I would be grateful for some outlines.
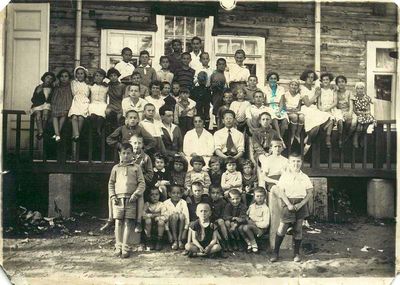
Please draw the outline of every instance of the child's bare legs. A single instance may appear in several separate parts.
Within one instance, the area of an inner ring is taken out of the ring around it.
[[[289,224],[280,222],[275,238],[275,244],[273,253],[274,253],[273,257],[269,260],[272,262],[276,262],[278,260],[279,254],[279,250],[282,242],[286,234],[288,227],[289,229]]]
[[[326,132],[326,147],[329,148],[331,147],[331,136],[332,130],[334,125],[333,120],[330,119],[330,120],[323,124],[323,127]]]
[[[72,135],[73,139],[75,139],[79,138],[79,116],[75,115],[72,115]]]
[[[165,224],[164,220],[158,219],[157,222],[157,235],[158,233],[156,245],[155,249],[157,250],[161,250],[162,248],[162,243],[161,243],[164,233],[165,228]]]
[[[62,128],[65,122],[66,118],[65,116],[60,116],[62,117],[53,117],[52,122],[53,120],[53,126],[55,134],[56,138],[55,136],[56,141],[59,141],[61,138],[60,133],[61,135]]]
[[[143,197],[139,197],[137,200],[137,220],[136,225],[134,230],[136,233],[140,233],[142,230],[142,225],[141,220],[142,222],[142,217],[144,205],[144,201]]]
[[[42,111],[36,111],[34,114],[37,127],[38,131],[38,132],[37,136],[36,136],[38,140],[42,139],[43,135],[43,128],[42,115]]]
[[[290,144],[292,144],[294,140],[294,136],[295,137],[298,125],[298,115],[295,113],[291,113],[290,115],[289,113],[290,127]]]
[[[358,124],[357,124],[355,132],[353,138],[353,146],[354,148],[358,148],[359,146],[359,136],[362,131],[362,125]]]
[[[200,253],[200,249],[193,243],[187,243],[185,246],[185,250],[188,252],[190,257],[194,257],[200,255],[202,255],[201,256],[214,254],[220,251],[221,251],[221,247],[217,244],[213,245],[208,254]]]
[[[343,120],[339,120],[337,123],[338,135],[339,139],[338,143],[340,148],[342,147],[343,141]]]
[[[117,256],[121,255],[122,250],[123,238],[123,220],[119,219],[115,219],[115,237],[116,241],[115,246],[115,253],[113,253]]]
[[[133,230],[134,222],[134,220],[132,219],[125,219],[123,220],[124,226],[123,232],[122,251],[121,256],[122,258],[126,258],[129,257],[131,248],[128,244],[131,239],[131,235]]]
[[[248,246],[248,250],[250,250],[250,249],[255,253],[259,252],[258,251],[258,246],[255,239],[255,234],[258,238],[259,237],[262,235],[262,231],[254,224],[243,225],[243,230],[246,236],[245,235],[245,240]]]
[[[145,235],[147,240],[150,240],[151,236],[152,222],[152,218],[144,218],[144,229]],[[147,247],[147,244],[146,245]]]
[[[279,123],[277,119],[273,119],[272,121],[272,125],[274,129],[275,129],[277,133],[279,138],[281,139],[282,137],[280,131]]]
[[[50,111],[48,110],[43,110],[42,119],[42,123],[43,129],[46,129],[47,123],[49,119],[50,115]]]
[[[183,214],[179,214],[179,226],[178,241],[178,245],[179,249],[184,249],[183,238],[184,240],[185,234],[187,237],[187,230],[184,229],[185,224],[186,220],[185,216]]]
[[[178,226],[179,214],[175,213],[176,214],[172,214],[169,218],[169,222],[170,232],[172,233],[173,243],[171,247],[171,248],[175,250],[178,249]]]
[[[110,199],[108,199],[108,210],[109,216],[108,214],[108,219],[105,225],[103,225],[100,229],[100,231],[104,231],[105,230],[111,226],[113,221],[112,204],[112,200]]]
[[[295,136],[298,141],[299,143],[300,141],[301,133],[303,129],[304,125],[304,114],[299,114],[298,117],[298,124]]]
[[[284,119],[280,121],[280,135],[282,140],[283,140],[283,136],[284,136],[286,131],[288,128],[288,120],[286,119]]]

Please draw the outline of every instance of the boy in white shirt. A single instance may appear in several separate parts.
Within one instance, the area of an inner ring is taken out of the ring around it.
[[[120,73],[119,80],[124,83],[127,82],[131,81],[130,77],[135,68],[133,64],[130,62],[132,59],[132,50],[128,47],[124,47],[121,52],[122,57],[122,61],[118,62],[115,66],[115,70],[116,68]]]

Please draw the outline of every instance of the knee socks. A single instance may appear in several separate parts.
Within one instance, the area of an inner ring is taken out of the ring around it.
[[[297,240],[299,239],[294,239],[294,253],[295,255],[299,255],[301,242],[302,241],[301,239]]]
[[[279,254],[279,250],[282,242],[284,238],[284,236],[280,236],[277,234],[276,233],[275,239],[275,243],[274,252],[277,254]]]

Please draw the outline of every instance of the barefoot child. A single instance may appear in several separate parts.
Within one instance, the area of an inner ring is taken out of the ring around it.
[[[108,186],[109,190],[109,196],[113,205],[112,211],[115,219],[115,236],[116,240],[115,247],[115,256],[121,256],[123,259],[129,257],[131,248],[128,243],[130,241],[133,228],[137,218],[136,211],[137,213],[137,199],[142,196],[145,188],[144,178],[140,167],[132,161],[133,150],[131,144],[123,144],[120,148],[119,152],[120,158],[120,163],[114,166],[111,172]]]
[[[280,213],[281,217],[279,226],[276,234],[274,251],[273,256],[270,260],[272,262],[276,262],[279,257],[279,249],[282,242],[291,223],[294,224],[294,232],[293,236],[294,244],[294,261],[297,262],[301,261],[300,252],[300,247],[302,239],[302,227],[303,221],[309,214],[307,203],[313,194],[313,186],[309,177],[301,171],[302,161],[301,156],[295,153],[289,154],[288,170],[282,174],[276,187],[276,191],[282,200],[282,207]]]
[[[247,252],[258,253],[258,246],[255,237],[260,237],[267,232],[269,226],[270,220],[270,212],[268,207],[265,202],[266,194],[264,188],[258,186],[254,191],[254,203],[249,206],[247,213],[248,217],[248,223],[242,227],[245,234],[245,240],[247,244]]]
[[[198,219],[191,224],[190,229],[192,233],[192,242],[186,244],[185,248],[188,252],[188,257],[201,256],[206,256],[213,255],[221,251],[221,248],[218,243],[217,238],[217,227],[210,221],[211,211],[209,204],[205,203],[202,203],[197,206],[196,212]]]

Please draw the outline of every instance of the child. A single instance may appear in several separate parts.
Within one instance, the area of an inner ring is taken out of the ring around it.
[[[278,138],[276,131],[270,126],[271,120],[271,116],[268,112],[264,112],[260,114],[259,119],[260,128],[255,132],[251,138],[251,140],[253,147],[253,152],[254,160],[258,162],[258,157],[262,155],[268,155],[269,153],[270,145],[273,138]]]
[[[233,157],[229,157],[225,160],[226,166],[226,171],[222,174],[221,181],[221,186],[224,191],[224,195],[227,199],[230,190],[235,189],[241,193],[242,193],[242,176],[241,172],[237,171],[236,170],[237,164],[236,159],[232,158]]]
[[[162,135],[161,124],[159,121],[154,120],[155,112],[155,107],[152,103],[147,103],[144,107],[143,120],[138,124],[141,126],[155,139],[155,150],[156,152],[165,153],[165,148],[163,142],[161,138]]]
[[[209,164],[209,168],[208,172],[210,177],[211,183],[211,185],[218,186],[222,185],[221,184],[222,173],[223,173],[221,169],[221,161],[219,157],[217,156],[212,156],[209,161],[208,166]]]
[[[205,72],[207,75],[206,87],[210,87],[210,84],[211,76],[213,72],[213,70],[209,65],[210,60],[209,53],[203,51],[200,55],[201,68],[197,70],[194,78],[194,83],[196,86],[199,85],[198,76],[200,72]]]
[[[174,79],[172,80],[179,82],[181,88],[185,87],[190,90],[193,86],[193,82],[194,78],[195,70],[190,67],[189,64],[191,61],[191,57],[190,53],[186,52],[183,52],[181,56],[181,63],[182,63],[181,67],[177,68],[174,73]]]
[[[90,88],[90,97],[89,112],[91,119],[93,125],[96,126],[97,133],[100,137],[103,126],[105,117],[105,111],[107,107],[107,96],[108,88],[107,83],[103,82],[106,76],[106,72],[102,69],[98,69],[95,73],[94,78],[94,84],[88,88]]]
[[[176,103],[177,100],[171,95],[171,85],[169,82],[165,81],[161,83],[161,96],[164,101],[165,105],[174,110]]]
[[[181,58],[182,60],[182,43],[180,39],[173,39],[171,42],[172,53],[168,56],[169,61],[170,65],[169,68],[172,73],[175,74],[176,70],[181,67],[182,63]]]
[[[245,199],[243,199],[243,203],[246,203],[247,207],[253,201],[254,191],[255,188],[258,187],[258,179],[256,174],[254,170],[254,164],[251,160],[247,159],[242,162],[242,186],[244,190],[245,195]]]
[[[249,107],[247,108],[246,113],[246,118],[249,131],[252,136],[259,127],[259,117],[261,113],[268,112],[269,114],[269,108],[263,105],[264,99],[264,95],[262,91],[257,91],[254,93],[254,97],[253,99],[254,103]]]
[[[288,160],[284,157],[281,154],[283,150],[283,145],[282,141],[276,138],[272,140],[270,145],[271,155],[267,155],[267,154],[259,156],[259,161],[261,165],[261,169],[266,185],[266,189],[269,191],[272,186],[277,184],[280,177],[287,167]]]
[[[56,79],[54,73],[50,72],[46,72],[42,75],[41,80],[43,83],[37,86],[34,91],[31,101],[33,103],[31,107],[31,113],[34,117],[37,125],[38,133],[35,137],[39,140],[43,139],[43,131],[46,127],[46,125],[51,109],[51,94],[54,83]]]
[[[261,237],[265,233],[266,233],[269,226],[270,220],[270,212],[268,207],[265,202],[266,195],[265,190],[261,187],[257,187],[254,191],[254,203],[250,205],[247,212],[248,220],[247,224],[243,226],[243,231],[245,234],[245,240],[247,244],[247,252],[258,253],[258,246],[255,237]]]
[[[131,110],[135,110],[138,114],[140,120],[142,119],[144,110],[144,106],[148,103],[148,101],[140,97],[140,89],[139,85],[135,84],[134,84],[127,86],[126,91],[127,97],[123,99],[121,104],[123,113],[124,118],[125,117],[127,112]]]
[[[179,128],[179,127],[172,123],[174,114],[171,108],[164,105],[160,108],[159,112],[162,120],[161,128],[162,132],[162,140],[165,147],[165,152],[169,159],[178,153],[182,154],[183,142],[183,137]]]
[[[237,89],[236,100],[232,102],[229,108],[233,111],[235,112],[236,119],[237,125],[237,129],[242,132],[244,132],[246,127],[246,112],[247,108],[251,106],[250,102],[249,101],[245,101],[246,95],[247,97],[246,93],[245,88],[241,87]]]
[[[254,95],[256,91],[260,91],[262,90],[257,87],[258,81],[258,77],[255,75],[253,74],[248,77],[247,85],[248,86],[244,87],[246,96],[245,99],[245,100],[251,102],[249,103],[253,103],[253,101]]]
[[[233,100],[233,94],[231,90],[230,89],[226,89],[223,93],[223,105],[218,109],[217,116],[216,115],[218,129],[220,129],[224,127],[222,120],[222,115],[225,111],[230,109],[230,106]]]
[[[70,108],[72,103],[72,92],[70,80],[71,80],[71,75],[69,71],[65,69],[61,69],[57,75],[59,82],[58,86],[53,89],[51,96],[51,103],[53,126],[55,134],[53,137],[57,143],[61,140],[61,131],[66,119]]]
[[[109,103],[106,109],[106,119],[110,121],[115,125],[117,125],[120,123],[122,116],[122,101],[125,91],[125,85],[117,80],[121,75],[119,71],[114,68],[110,68],[107,72],[107,78],[110,80],[109,85],[108,93],[107,94],[109,99]]]
[[[73,141],[77,142],[79,140],[80,132],[83,126],[84,120],[89,114],[89,98],[90,90],[88,86],[85,81],[87,77],[87,69],[81,66],[77,66],[74,71],[74,75],[75,79],[71,81],[71,87],[73,98],[72,104],[68,114],[69,117],[72,117],[72,137]]]
[[[118,70],[120,74],[119,79],[122,83],[123,82],[129,83],[130,79],[130,77],[135,68],[133,64],[130,62],[132,59],[132,50],[128,47],[124,47],[121,52],[122,57],[122,61],[118,62],[115,66],[114,68]]]
[[[107,144],[111,146],[115,146],[119,147],[123,143],[128,143],[131,137],[135,135],[138,135],[144,138],[143,139],[145,144],[145,151],[154,151],[156,146],[156,141],[151,134],[147,131],[143,127],[139,125],[139,114],[134,110],[129,110],[125,115],[125,125],[117,128],[114,132],[109,135],[106,139]]]
[[[141,81],[140,84],[142,84],[147,87],[149,87],[152,82],[156,81],[156,77],[157,77],[155,69],[149,65],[150,53],[146,50],[142,50],[140,53],[139,57],[139,61],[140,63],[138,67],[136,67],[135,71],[140,73],[141,77]]]
[[[163,203],[159,201],[160,195],[159,190],[155,188],[150,190],[149,201],[144,204],[143,215],[145,226],[144,230],[145,234],[145,238],[146,248],[150,251],[152,248],[151,243],[156,240],[155,250],[160,251],[162,248],[162,240],[164,233],[165,227],[165,223],[167,219],[167,215],[165,207]],[[152,230],[157,227],[157,238],[152,237]]]
[[[225,225],[225,221],[223,220],[223,216],[224,210],[227,204],[225,199],[223,199],[222,190],[222,188],[218,185],[211,185],[209,190],[210,196],[209,205],[210,203],[211,211],[211,219],[210,217],[211,222],[215,223],[218,227],[219,232],[222,238],[221,243],[224,249],[228,249],[226,247],[228,243],[229,239],[228,233]]]
[[[169,196],[170,198],[163,202],[163,203],[166,208],[168,219],[167,226],[166,226],[169,239],[172,244],[171,248],[174,250],[180,249],[184,249],[184,245],[183,240],[187,235],[189,224],[189,213],[186,201],[182,199],[183,190],[181,186],[177,185],[172,185],[168,188],[169,190]]]
[[[208,195],[204,193],[204,187],[202,183],[198,181],[192,183],[191,188],[191,194],[187,196],[186,200],[189,212],[190,222],[192,222],[196,220],[196,210],[197,206],[201,203],[209,203],[209,197]],[[188,242],[190,242],[190,239],[188,239]]]
[[[155,112],[156,110],[154,117],[155,120],[159,121],[161,120],[159,112],[159,110],[165,103],[165,102],[161,96],[161,83],[156,81],[154,82],[152,82],[150,86],[150,96],[145,97],[146,101],[147,101],[155,106]]]
[[[309,215],[308,206],[308,202],[313,194],[313,186],[309,177],[300,170],[302,165],[302,160],[301,156],[295,153],[289,154],[288,170],[282,174],[276,187],[276,192],[282,200],[282,207],[280,213],[281,217],[279,226],[276,234],[274,251],[273,256],[270,260],[272,262],[276,262],[279,257],[279,249],[282,242],[291,223],[294,224],[294,232],[293,236],[294,244],[294,262],[301,262],[300,252],[300,248],[302,237],[302,229],[303,219]]]
[[[192,52],[190,52],[191,58],[190,67],[194,69],[196,71],[200,69],[202,65],[200,59],[202,52],[201,50],[202,46],[201,39],[198,37],[196,36],[191,39],[191,46]]]
[[[300,111],[301,103],[300,86],[300,82],[297,80],[291,80],[289,83],[289,90],[285,92],[284,97],[284,102],[285,106],[289,119],[291,127],[290,136],[290,144],[292,144],[295,138],[300,144],[300,136],[304,126],[304,115]]]
[[[164,156],[160,153],[156,153],[155,155],[154,153],[154,170],[153,168],[154,173],[152,181],[150,185],[154,187],[158,188],[161,193],[161,200],[164,201],[167,199],[167,186],[170,185],[169,176],[169,174],[166,168],[165,169],[166,163],[166,157]]]
[[[175,81],[173,81],[172,84],[172,97],[177,101],[179,97],[180,90],[180,86],[179,82]]]
[[[187,132],[193,128],[193,118],[196,113],[196,102],[189,98],[190,92],[188,88],[182,87],[179,94],[179,97],[175,106],[174,117],[174,123],[178,125],[180,129],[183,137]]]
[[[192,233],[192,242],[186,244],[185,249],[189,252],[188,255],[189,257],[214,255],[222,250],[218,243],[217,236],[217,227],[210,221],[211,211],[209,204],[202,203],[197,206],[196,213],[199,218],[190,225],[190,230]]]
[[[365,90],[365,85],[362,81],[355,84],[356,95],[354,101],[354,112],[357,116],[357,124],[356,131],[353,138],[353,146],[358,149],[359,145],[359,135],[363,136],[365,135],[369,125],[375,122],[374,118],[371,114],[371,108],[372,101],[370,97],[366,95]]]
[[[199,156],[196,155],[191,158],[190,163],[190,164],[193,168],[193,169],[187,172],[185,179],[185,196],[192,195],[191,191],[192,185],[195,182],[199,182],[203,185],[204,191],[204,193],[208,195],[208,189],[211,184],[211,181],[209,176],[207,172],[201,169],[205,166],[205,162],[203,157]]]
[[[132,84],[134,84],[139,85],[140,89],[140,96],[141,98],[145,98],[150,95],[149,88],[149,87],[144,85],[140,83],[142,78],[140,73],[137,71],[133,71],[131,77]]]
[[[240,230],[241,232],[244,224],[246,224],[247,218],[246,211],[247,213],[247,206],[241,202],[241,194],[240,190],[236,189],[231,189],[228,193],[228,198],[229,202],[225,207],[223,215],[223,219],[225,222],[226,227],[229,234],[230,240],[230,244],[228,243],[227,247],[229,251],[238,250],[238,245],[240,242],[240,236],[241,238]]]
[[[337,123],[338,127],[339,138],[341,139],[343,127],[343,116],[340,110],[336,108],[337,104],[337,96],[335,96],[334,92],[331,88],[330,83],[333,79],[333,75],[329,73],[325,73],[321,75],[320,79],[322,83],[321,94],[318,98],[317,105],[319,109],[323,112],[328,112],[331,116],[331,120]],[[334,125],[332,123],[326,131],[326,145],[329,149],[331,146],[331,135],[332,129]],[[341,147],[342,143],[340,140],[339,144]]]
[[[198,86],[195,86],[191,91],[190,98],[196,102],[196,114],[202,117],[206,124],[207,125],[209,124],[210,116],[211,93],[209,89],[209,88],[206,87],[207,79],[207,73],[203,71],[201,71],[198,75],[197,77],[198,81]]]
[[[345,141],[354,133],[357,123],[357,116],[353,113],[354,107],[354,95],[349,91],[351,90],[346,90],[347,79],[344,75],[340,75],[335,78],[336,85],[338,86],[338,90],[336,91],[337,101],[337,108],[341,110],[343,115],[344,125],[344,129],[347,133],[347,138],[343,140],[343,137],[339,138],[339,147],[341,147],[340,143]]]
[[[223,58],[219,58],[217,61],[216,65],[216,69],[211,76],[210,81],[210,87],[212,94],[213,115],[217,115],[220,106],[222,105],[223,101],[223,92],[225,89],[227,85],[227,81],[225,72],[226,66],[226,60]]]
[[[115,256],[121,256],[123,259],[129,257],[131,248],[128,244],[135,223],[137,218],[136,211],[136,202],[138,198],[142,196],[145,188],[144,178],[141,169],[132,160],[132,155],[133,153],[131,144],[123,144],[120,149],[119,153],[120,157],[120,163],[114,166],[111,172],[108,186],[110,199],[113,205],[112,211],[115,219],[115,236],[116,240],[115,249]]]
[[[179,185],[183,186],[185,182],[186,174],[188,166],[188,163],[184,156],[177,154],[172,158],[170,169],[171,169],[170,174],[171,180],[171,185]]]
[[[160,82],[167,82],[171,84],[174,76],[172,72],[169,69],[169,60],[167,56],[164,55],[160,57],[160,61],[159,62],[161,66],[161,68],[160,70],[156,72],[156,80]]]
[[[229,66],[229,76],[230,80],[229,85],[233,92],[236,92],[237,88],[246,86],[246,82],[250,76],[250,72],[248,68],[244,65],[244,61],[246,57],[244,50],[240,49],[239,49],[235,51],[234,60],[235,58],[235,63]]]

